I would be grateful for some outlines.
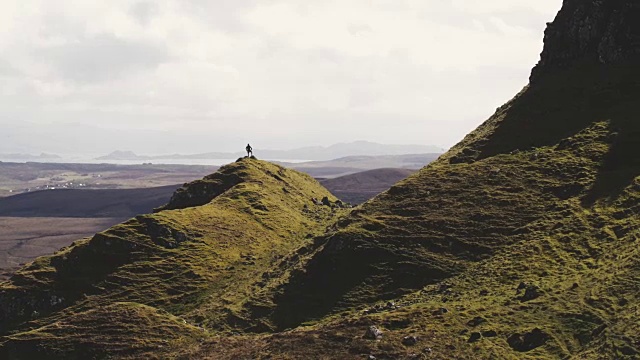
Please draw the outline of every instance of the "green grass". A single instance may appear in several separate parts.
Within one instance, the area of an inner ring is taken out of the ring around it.
[[[62,357],[66,359],[84,359],[113,357],[120,358],[137,358],[162,359],[170,356],[170,350],[175,347],[188,348],[207,338],[207,334],[203,329],[186,324],[183,320],[155,308],[135,303],[116,302],[107,306],[94,308],[90,310],[69,314],[61,320],[35,329],[8,336],[9,344],[2,349],[3,359],[31,359],[55,357]]]

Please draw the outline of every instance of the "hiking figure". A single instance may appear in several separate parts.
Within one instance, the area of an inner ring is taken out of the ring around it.
[[[246,148],[245,148],[247,152],[247,157],[253,156],[252,147],[251,148],[250,144],[247,144]]]

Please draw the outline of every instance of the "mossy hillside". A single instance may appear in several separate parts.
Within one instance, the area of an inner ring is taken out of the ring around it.
[[[344,210],[314,205],[311,198],[334,197],[309,176],[258,160],[244,159],[221,169],[225,172],[237,174],[242,180],[204,205],[164,211],[138,217],[94,236],[91,240],[79,242],[50,257],[40,258],[24,268],[0,288],[0,298],[3,332],[37,328],[72,317],[75,312],[83,312],[118,301],[146,304],[183,317],[192,323],[218,329],[252,326],[230,321],[243,302],[258,288],[261,275],[287,254],[308,243],[312,237],[324,233],[327,227]],[[191,184],[187,184],[184,191],[188,192]],[[70,345],[75,339],[68,338]]]
[[[61,320],[36,329],[8,336],[9,341],[0,350],[3,359],[36,359],[62,357],[66,359],[138,358],[155,359],[164,359],[170,355],[170,349],[177,347],[187,348],[207,337],[203,329],[186,324],[183,320],[159,309],[135,303],[117,303],[95,308],[87,311],[71,313]]]
[[[601,199],[615,200],[640,172],[640,110],[634,100],[640,96],[640,84],[637,69],[613,68],[581,68],[541,79],[526,89],[477,130],[437,161],[351,213],[349,217],[339,223],[341,230],[331,237],[308,265],[306,270],[285,287],[281,302],[283,311],[276,315],[284,328],[294,326],[303,321],[365,302],[395,297],[402,293],[454,275],[465,269],[468,264],[491,256],[502,247],[527,240],[526,225],[559,211],[559,203],[569,199],[578,199],[587,210]]]
[[[234,338],[205,343],[193,355],[217,358],[312,358],[361,358],[372,354],[378,358],[529,359],[578,358],[582,359],[635,358],[639,356],[638,320],[640,211],[639,111],[634,101],[640,94],[636,69],[604,68],[581,68],[574,72],[558,73],[525,89],[516,99],[498,110],[495,116],[438,161],[338,221],[339,231],[317,239],[317,247],[305,266],[282,287],[275,311],[269,314],[281,328],[304,326],[274,335]],[[379,342],[361,338],[370,325],[377,325],[386,333]],[[419,338],[415,347],[402,345],[402,338],[413,334]],[[542,334],[536,343],[526,344],[526,334]],[[384,303],[391,299],[401,308],[389,310]]]
[[[586,212],[579,201],[566,201],[564,212],[532,224],[529,241],[505,247],[492,258],[473,264],[461,274],[394,300],[397,309],[364,315],[364,311],[375,308],[372,303],[356,311],[351,310],[311,326],[269,337],[242,339],[242,348],[227,347],[223,353],[232,358],[241,352],[247,358],[287,357],[298,358],[318,354],[331,358],[361,358],[373,354],[376,358],[519,359],[633,359],[638,357],[638,296],[639,292],[638,241],[640,237],[640,211],[635,213],[636,218],[616,221],[619,211],[627,211],[626,207],[597,208]],[[514,334],[528,332],[538,328],[549,336],[544,344],[531,350],[522,352],[512,349],[507,340]],[[379,342],[361,338],[369,325],[377,325],[385,334]],[[537,288],[539,296],[530,300],[523,299],[525,289],[517,290],[521,283]],[[626,199],[637,198],[640,187],[640,178],[621,196]],[[401,345],[404,336],[416,336],[419,340],[415,346]],[[216,353],[219,345],[206,343],[201,353]],[[477,342],[468,342],[474,332],[482,334]],[[616,231],[601,228],[602,222],[609,222]],[[476,326],[472,320],[481,318]]]
[[[563,211],[548,215],[528,227],[528,240],[501,250],[492,258],[472,266],[462,274],[397,301],[411,309],[406,319],[438,332],[437,353],[462,358],[497,358],[514,359],[567,358],[572,356],[597,359],[606,358],[623,358],[624,352],[633,352],[640,339],[633,333],[637,323],[638,283],[637,257],[640,226],[637,209],[634,217],[618,220],[619,212],[629,208],[608,207],[585,210],[579,201],[574,199],[563,202]],[[528,332],[537,327],[550,337],[543,345],[527,352],[514,351],[506,340],[514,334]],[[484,333],[494,331],[498,336],[483,336],[478,342],[468,343],[472,332]],[[637,183],[628,189],[623,198],[638,198]],[[476,326],[471,326],[467,323],[478,316],[486,321]],[[535,288],[530,299],[524,296],[527,291],[519,286]],[[442,306],[450,311],[442,316],[436,312]]]
[[[638,153],[639,110],[628,100],[640,94],[637,87],[624,85],[624,96],[603,102],[595,101],[602,90],[598,82],[583,82],[582,96],[592,93],[593,101],[582,104],[600,115],[575,120],[558,105],[539,110],[539,122],[562,120],[559,111],[573,124],[582,124],[562,137],[517,148],[507,148],[487,156],[461,160],[455,156],[466,151],[458,147],[438,161],[353,212],[349,217],[338,222],[339,232],[320,239],[318,251],[282,289],[274,319],[282,329],[313,319],[335,322],[261,339],[254,353],[277,356],[319,354],[330,357],[360,357],[369,353],[395,358],[416,353],[416,349],[400,345],[402,336],[421,330],[435,353],[447,358],[559,358],[574,356],[581,358],[633,358],[640,343],[636,335],[637,313],[637,302],[637,246],[640,204]],[[394,299],[432,282],[424,294],[439,293],[431,297],[417,293],[397,302],[408,304],[403,322],[416,325],[399,330],[382,314],[353,318],[348,314],[376,300]],[[537,328],[549,337],[543,345],[527,352],[516,351],[507,341],[508,336],[530,332]],[[367,325],[377,323],[390,333],[386,339],[357,351]],[[476,330],[490,334],[480,342],[468,343],[473,328],[466,323],[478,315],[489,321]],[[527,290],[516,290],[520,283],[538,288],[543,295],[531,301],[519,300]],[[534,89],[555,98],[563,95],[552,80]],[[498,130],[477,137],[470,147],[489,143]],[[299,352],[294,344],[301,341],[317,344]],[[343,320],[325,320],[331,312],[348,316]],[[434,315],[443,305],[450,309],[447,316]],[[567,103],[580,97],[569,92]],[[424,329],[440,329],[434,337]],[[578,117],[591,112],[587,109],[577,113]],[[523,110],[527,103],[518,103]]]
[[[445,160],[431,165],[338,222],[340,230],[327,236],[307,265],[286,284],[274,315],[283,327],[316,318],[297,329],[273,335],[234,338],[205,343],[195,352],[196,357],[225,358],[294,358],[317,357],[355,359],[371,355],[381,358],[526,359],[632,359],[640,356],[639,318],[640,270],[640,174],[633,164],[613,170],[634,175],[621,190],[617,182],[603,182],[603,168],[616,144],[617,131],[608,120],[592,122],[580,131],[549,146],[497,155],[467,163],[447,164]],[[440,231],[457,234],[455,244],[408,242],[417,234],[436,234]],[[545,340],[529,349],[509,342],[520,334],[532,333],[538,328]],[[369,325],[377,325],[385,334],[379,342],[361,338]],[[405,336],[418,336],[418,343],[412,347],[401,344]],[[429,266],[448,270],[444,277],[435,277]],[[386,300],[392,300],[399,309],[387,309]],[[470,342],[473,333],[479,333],[479,339]],[[409,267],[413,273],[396,270]],[[376,308],[375,299],[383,299]]]
[[[640,70],[636,67],[606,66],[577,66],[569,70],[553,72],[540,78],[533,84],[529,85],[511,101],[497,110],[495,114],[442,157],[442,161],[448,161],[452,163],[470,162],[500,154],[507,154],[515,151],[530,150],[538,147],[555,145],[588,127],[593,123],[606,121],[609,125],[610,148],[606,158],[601,159],[599,185],[593,188],[595,198],[601,190],[605,195],[608,190],[620,190],[630,182],[640,167],[640,159],[637,155],[640,151],[640,127],[638,119],[637,97],[640,92]]]

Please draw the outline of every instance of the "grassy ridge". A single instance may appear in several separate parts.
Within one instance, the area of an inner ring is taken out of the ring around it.
[[[119,302],[144,304],[182,317],[191,323],[206,328],[226,329],[251,327],[252,323],[242,323],[236,312],[253,291],[259,288],[260,275],[276,264],[281,258],[323,232],[331,220],[342,211],[312,204],[311,198],[334,197],[309,176],[258,160],[244,159],[221,169],[221,174],[234,174],[237,181],[231,186],[204,194],[208,197],[206,205],[191,207],[183,203],[180,208],[137,217],[97,235],[90,240],[78,242],[50,257],[40,258],[21,270],[0,287],[0,322],[3,333],[19,331],[32,334],[31,341],[39,334],[57,332],[49,325],[60,322],[75,322],[78,315]],[[43,336],[37,341],[44,350],[62,354],[79,339],[69,334],[62,336]],[[187,185],[177,193],[176,198],[189,197],[201,204],[200,182]],[[20,335],[5,338],[4,350],[11,352],[20,344]],[[110,346],[104,346],[103,352],[110,353]]]

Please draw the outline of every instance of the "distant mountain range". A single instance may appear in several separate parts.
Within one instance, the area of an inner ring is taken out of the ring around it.
[[[61,157],[57,155],[53,154],[42,153],[39,155],[26,154],[16,153],[11,154],[0,154],[0,160],[12,160],[16,161],[17,160],[21,161],[40,160],[45,160],[60,159]]]
[[[350,143],[339,143],[327,147],[317,146],[312,146],[289,150],[274,150],[254,148],[255,155],[259,158],[266,159],[314,160],[330,160],[343,157],[352,156],[365,156],[399,155],[408,154],[443,153],[444,149],[435,146],[421,145],[394,145],[382,144],[365,141],[357,141]],[[96,158],[96,160],[157,160],[200,159],[216,159],[237,158],[245,155],[245,152],[211,152],[199,154],[139,155],[130,151],[122,151],[118,150],[107,155]]]
[[[425,154],[384,155],[374,156],[348,156],[326,161],[314,161],[293,163],[287,162],[276,162],[283,166],[305,172],[315,177],[324,178],[332,178],[356,173],[368,170],[387,168],[396,168],[417,170],[436,160],[440,154],[429,153]]]

